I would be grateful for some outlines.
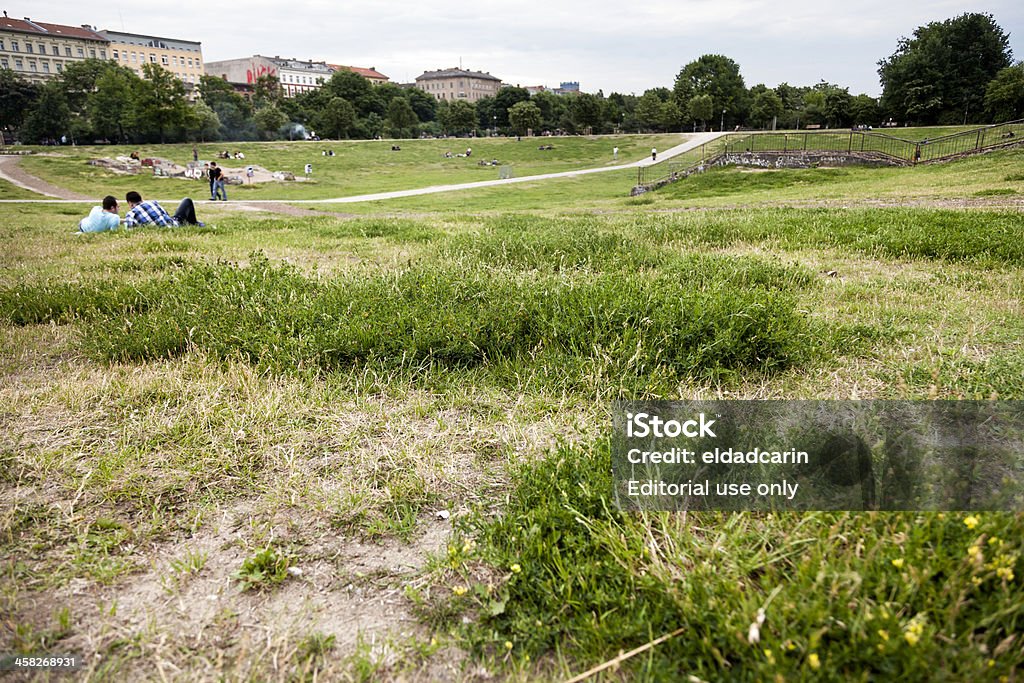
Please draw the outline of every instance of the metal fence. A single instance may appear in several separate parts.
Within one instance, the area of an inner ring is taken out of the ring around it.
[[[638,169],[637,188],[650,189],[704,170],[728,154],[769,152],[774,153],[856,153],[889,160],[895,163],[921,163],[945,160],[1024,142],[1024,119],[955,133],[931,139],[909,140],[882,133],[863,131],[817,131],[728,133],[714,140],[667,161]]]

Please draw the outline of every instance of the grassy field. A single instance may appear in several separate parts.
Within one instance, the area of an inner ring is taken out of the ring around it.
[[[519,142],[514,138],[458,138],[431,140],[338,141],[326,142],[209,144],[197,146],[200,159],[217,161],[229,174],[244,177],[246,164],[260,165],[271,171],[291,171],[301,181],[229,186],[229,199],[320,199],[449,184],[499,179],[499,167],[478,165],[482,161],[496,160],[511,167],[513,176],[522,176],[615,165],[644,158],[653,146],[662,149],[681,143],[686,136],[676,135],[527,138]],[[36,148],[39,153],[22,159],[22,166],[29,172],[52,183],[89,196],[109,193],[120,196],[133,188],[148,197],[178,197],[190,194],[197,200],[209,195],[206,181],[152,177],[148,172],[130,176],[88,165],[88,160],[128,155],[132,151],[138,151],[141,157],[160,157],[183,165],[192,160],[191,144],[135,148],[115,147]],[[244,152],[245,160],[217,160],[216,153],[223,150]],[[474,152],[470,158],[445,158],[445,152],[464,153],[468,147]],[[308,182],[304,178],[304,165],[313,164],[313,174]],[[612,148],[619,146],[619,161],[612,161]],[[321,156],[326,148],[335,151],[335,157]],[[396,143],[402,151],[390,151]],[[537,149],[550,144],[551,150]]]
[[[629,172],[330,208],[346,214],[294,217],[206,206],[207,228],[69,235],[85,205],[0,205],[0,613],[0,652],[84,653],[84,680],[562,680],[678,629],[682,633],[601,674],[599,680],[1018,680],[1024,665],[1024,516],[1018,513],[625,514],[609,504],[608,438],[612,400],[624,398],[799,398],[1024,399],[1024,214],[1006,189],[1023,192],[1019,150],[909,169],[720,170],[631,200]],[[69,159],[33,158],[51,181],[75,187]],[[410,166],[395,172],[403,182],[434,182]]]

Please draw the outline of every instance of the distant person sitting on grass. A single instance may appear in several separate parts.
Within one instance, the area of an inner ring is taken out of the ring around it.
[[[101,206],[93,207],[89,215],[80,221],[77,233],[94,233],[117,229],[120,223],[120,218],[118,212],[118,203],[115,197],[109,195],[103,198]]]
[[[160,227],[177,227],[187,225],[205,226],[197,218],[193,201],[187,197],[182,200],[173,216],[169,215],[155,200],[144,201],[138,192],[131,191],[126,194],[126,200],[130,208],[125,217],[125,228],[131,228],[149,225],[154,225]]]

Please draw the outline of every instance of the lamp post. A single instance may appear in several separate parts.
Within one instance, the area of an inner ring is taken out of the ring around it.
[[[727,111],[727,109],[723,108],[722,113],[720,128],[720,132],[724,132],[724,117]]]
[[[497,116],[495,115],[494,114],[493,119],[492,136],[496,136],[496,124]]]

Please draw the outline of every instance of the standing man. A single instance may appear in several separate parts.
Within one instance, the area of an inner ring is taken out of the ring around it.
[[[653,147],[651,151],[652,161],[656,161],[657,155],[657,149]]]
[[[131,191],[126,194],[126,200],[130,208],[125,217],[125,228],[132,228],[147,225],[152,225],[160,227],[178,227],[184,225],[192,225],[205,226],[197,218],[193,201],[187,197],[182,200],[173,216],[169,215],[155,200],[144,201],[139,193],[135,191]]]
[[[613,147],[613,160],[617,160],[618,156],[619,149],[617,146]]]
[[[219,179],[221,175],[221,171],[215,162],[211,161],[207,172],[209,180],[210,190],[210,197],[211,201],[215,201],[217,198],[217,192]]]

